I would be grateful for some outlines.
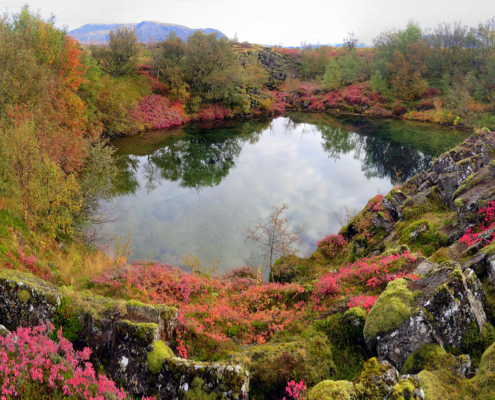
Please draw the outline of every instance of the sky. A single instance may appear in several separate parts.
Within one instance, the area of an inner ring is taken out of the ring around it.
[[[232,38],[236,33],[239,41],[247,41],[253,43],[289,46],[299,46],[303,42],[316,44],[339,43],[351,31],[355,32],[360,42],[370,45],[372,40],[382,31],[395,28],[402,29],[411,19],[419,23],[422,28],[435,27],[438,23],[459,21],[469,26],[475,26],[495,16],[495,0],[300,0],[106,0],[31,0],[29,3],[31,10],[39,10],[42,16],[48,17],[53,13],[56,17],[58,27],[67,26],[70,31],[88,23],[137,23],[147,20],[178,24],[193,28],[215,28]],[[1,0],[0,11],[17,12],[27,2],[20,0]]]

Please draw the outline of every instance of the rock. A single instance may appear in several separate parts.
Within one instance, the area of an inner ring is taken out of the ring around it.
[[[412,274],[415,274],[422,277],[426,276],[432,269],[436,267],[436,264],[429,261],[430,260],[424,259],[415,269]]]
[[[384,399],[385,400],[397,399],[412,400],[424,400],[425,398],[424,392],[419,378],[417,375],[402,375],[399,379],[398,384],[393,387],[391,391]]]
[[[409,355],[428,343],[436,343],[442,346],[447,345],[459,348],[462,337],[474,326],[478,333],[482,331],[486,322],[486,316],[483,309],[484,295],[480,282],[472,270],[468,269],[462,274],[459,264],[447,262],[433,268],[426,278],[415,281],[400,279],[390,282],[385,290],[376,301],[367,318],[364,331],[364,338],[371,351],[378,355],[379,359],[389,360],[396,368],[401,368]]]
[[[18,326],[35,326],[52,321],[56,310],[61,304],[62,293],[56,287],[41,280],[28,273],[21,272],[16,270],[0,269],[0,324],[3,324],[8,330],[12,331],[16,330]]]
[[[467,271],[465,270],[470,269],[474,271],[478,277],[482,277],[487,271],[487,257],[486,253],[480,252],[479,251],[476,255],[471,258],[465,263],[464,263],[462,267],[462,271]]]
[[[81,321],[78,343],[88,347],[93,351],[92,361],[100,364],[115,382],[135,396],[150,396],[155,395],[160,398],[177,399],[180,392],[192,386],[194,379],[199,377],[203,381],[205,393],[216,393],[227,399],[248,400],[249,374],[242,366],[213,363],[202,363],[175,358],[166,344],[174,337],[177,323],[177,310],[171,307],[147,305],[136,301],[123,302],[92,295],[89,291],[79,298],[75,317]],[[54,321],[54,316],[66,295],[63,291],[30,274],[14,270],[0,269],[0,325],[0,333],[16,330],[18,326],[31,327]]]
[[[488,270],[488,278],[492,285],[495,286],[495,255],[487,258]]]
[[[455,357],[459,364],[458,373],[463,376],[466,377],[470,374],[471,364],[471,359],[469,355],[461,355]]]
[[[5,326],[1,325],[0,326],[0,336],[4,337],[8,335],[10,332]]]

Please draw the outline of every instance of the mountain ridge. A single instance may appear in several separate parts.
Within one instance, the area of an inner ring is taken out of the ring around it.
[[[89,23],[68,32],[68,35],[73,37],[82,44],[104,44],[109,42],[109,32],[114,29],[120,26],[128,26],[136,30],[138,41],[146,43],[152,41],[160,42],[164,40],[169,36],[171,32],[174,32],[185,41],[187,37],[197,31],[200,31],[206,34],[213,33],[218,33],[218,37],[226,36],[219,30],[211,28],[207,28],[193,29],[183,25],[168,23],[164,23],[156,21],[142,21],[138,23],[133,23],[93,24]]]

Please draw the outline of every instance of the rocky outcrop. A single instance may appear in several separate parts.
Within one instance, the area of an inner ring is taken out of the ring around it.
[[[368,347],[381,359],[387,360],[400,369],[410,354],[428,343],[437,343],[441,346],[460,347],[462,338],[470,331],[482,332],[486,322],[486,316],[483,307],[484,295],[481,284],[473,271],[467,268],[463,273],[458,263],[447,262],[430,270],[427,277],[414,281],[401,279],[389,283],[385,292],[380,295],[370,312],[365,324],[364,335]]]
[[[86,293],[78,296],[75,317],[79,321],[78,344],[89,347],[93,352],[92,361],[104,369],[117,384],[136,396],[147,395],[155,395],[162,399],[175,399],[192,387],[193,381],[198,382],[198,378],[203,382],[201,390],[207,393],[216,393],[226,399],[248,399],[249,374],[242,366],[213,363],[201,363],[173,357],[171,351],[167,354],[156,354],[155,349],[157,342],[165,349],[174,336],[177,322],[177,310],[166,306],[153,306],[134,301],[125,302],[113,300]],[[29,274],[14,270],[0,269],[0,334],[15,330],[19,326],[35,326],[45,323],[54,322],[58,311],[63,305],[66,295],[64,291]],[[154,361],[162,364],[156,370],[150,371],[150,353],[155,354]]]
[[[403,185],[402,189],[394,189],[384,198],[383,205],[393,222],[392,225],[377,217],[374,223],[378,226],[385,227],[390,233],[393,229],[393,223],[410,216],[413,211],[421,211],[425,212],[446,208],[458,213],[460,222],[454,231],[449,233],[451,243],[461,235],[467,227],[472,226],[479,222],[478,212],[482,204],[495,199],[495,189],[493,185],[495,178],[495,136],[492,132],[484,134],[474,134],[459,145],[445,153],[435,160],[430,169],[421,172]]]
[[[244,67],[247,57],[255,57],[268,73],[268,81],[266,85],[269,89],[274,89],[290,75],[296,76],[299,67],[292,56],[280,54],[272,48],[258,45],[247,44],[247,48],[243,48],[244,44],[239,44],[237,51],[240,52],[240,62]]]

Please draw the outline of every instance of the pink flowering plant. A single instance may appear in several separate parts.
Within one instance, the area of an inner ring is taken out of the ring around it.
[[[81,351],[75,351],[71,343],[64,338],[60,329],[58,333],[58,342],[51,340],[49,334],[53,328],[43,324],[33,328],[24,328],[20,327],[14,332],[8,334],[4,337],[0,336],[0,400],[27,399],[77,399],[98,400],[117,399],[121,400],[132,399],[123,389],[118,389],[114,383],[104,375],[97,375],[92,365],[89,361],[91,351],[88,347]],[[142,400],[150,400],[155,399],[143,397]]]

